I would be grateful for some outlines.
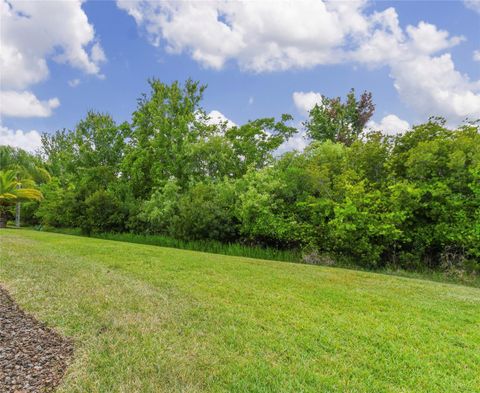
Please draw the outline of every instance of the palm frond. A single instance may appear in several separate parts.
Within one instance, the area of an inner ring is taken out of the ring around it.
[[[32,187],[24,187],[29,185],[34,186],[34,182],[30,180],[24,181],[23,183],[17,180],[17,174],[15,170],[9,170],[5,171],[0,171],[0,201],[4,204],[9,204],[19,202],[34,200],[41,200],[43,197],[42,193],[38,190]]]
[[[23,189],[19,189],[16,191],[16,195],[17,199],[19,202],[24,201],[35,200],[37,201],[43,199],[43,194],[38,190],[30,188],[25,188]]]

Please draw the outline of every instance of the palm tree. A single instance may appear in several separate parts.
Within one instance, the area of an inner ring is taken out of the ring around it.
[[[24,184],[27,178],[30,183],[30,189],[37,184],[47,183],[50,179],[50,175],[41,162],[39,157],[31,154],[21,149],[4,145],[6,146],[0,146],[0,167],[4,170],[14,170],[16,173],[16,178]],[[20,202],[16,202],[15,222],[18,228],[20,225],[20,214],[21,206]]]
[[[34,188],[30,188],[34,182],[28,180],[21,182],[17,179],[17,173],[12,170],[0,171],[0,228],[6,228],[6,214],[9,207],[23,201],[41,200],[43,197],[42,193],[38,190]]]

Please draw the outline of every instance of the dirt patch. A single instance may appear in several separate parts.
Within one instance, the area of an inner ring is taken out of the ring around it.
[[[73,343],[71,339],[63,337],[43,323],[22,311],[5,290],[0,286],[0,392],[13,392],[17,393],[36,392],[51,392],[57,386],[64,374],[73,353]]]

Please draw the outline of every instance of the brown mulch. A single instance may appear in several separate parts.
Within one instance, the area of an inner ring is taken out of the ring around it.
[[[0,393],[52,392],[59,383],[64,374],[73,354],[73,343],[71,339],[63,337],[43,323],[22,311],[5,290],[0,286]]]

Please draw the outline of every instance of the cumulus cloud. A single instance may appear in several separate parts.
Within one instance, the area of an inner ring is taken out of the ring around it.
[[[404,102],[419,112],[426,115],[440,115],[445,116],[451,120],[462,120],[467,117],[480,118],[480,103],[479,82],[471,82],[467,76],[456,70],[451,55],[447,53],[440,56],[423,56],[412,59],[406,59],[391,66],[391,73],[394,79],[394,85]]]
[[[0,125],[0,145],[8,145],[14,147],[21,148],[30,152],[34,152],[41,147],[41,135],[35,130],[33,130],[26,132],[22,130],[16,130],[16,131]]]
[[[456,36],[450,37],[448,32],[444,30],[440,30],[434,25],[422,21],[416,26],[408,25],[406,30],[411,40],[412,52],[416,50],[421,53],[430,54],[455,46],[466,39],[462,36]]]
[[[81,6],[83,1],[77,0],[58,2],[43,2],[33,1],[11,2],[0,0],[1,29],[0,42],[2,49],[0,53],[0,64],[2,71],[0,75],[0,83],[3,90],[15,91],[20,95],[32,97],[33,93],[27,91],[31,86],[48,78],[49,72],[47,60],[51,60],[67,64],[88,74],[100,75],[100,64],[106,60],[104,53],[100,45],[96,40],[94,30]],[[37,102],[51,102],[43,108],[54,107],[52,100],[42,101],[35,98]],[[34,109],[31,113],[39,113]],[[51,113],[46,110],[41,113]]]
[[[317,104],[322,104],[322,94],[311,91],[309,92],[293,92],[292,96],[294,103],[299,112],[304,115],[307,115],[313,107]]]
[[[41,101],[32,93],[28,91],[19,92],[11,90],[13,91],[0,91],[0,114],[5,116],[18,117],[48,117],[52,114],[52,110],[56,108],[61,104],[58,98],[52,98],[48,100]]]
[[[476,61],[480,62],[480,50],[475,50],[473,53],[473,60]]]
[[[406,131],[411,127],[407,121],[401,119],[397,116],[393,114],[389,114],[381,119],[382,120],[378,123],[374,121],[370,121],[367,125],[367,129],[368,128],[375,131],[381,131],[385,134],[390,135],[394,135]]]
[[[236,60],[242,69],[258,72],[283,69],[311,67],[318,64],[328,64],[338,62],[341,56],[335,51],[350,31],[363,28],[362,19],[357,17],[365,1],[350,2],[342,7],[333,4],[329,6],[322,1],[310,0],[295,2],[283,2],[278,7],[264,1],[236,2],[213,1],[209,2],[143,1],[118,0],[116,5],[131,15],[153,45],[158,46],[163,43],[167,50],[173,53],[187,52],[197,61],[207,67],[219,69],[230,59]],[[350,17],[353,23],[339,23],[340,17],[346,22]]]
[[[442,115],[458,120],[466,116],[477,116],[479,112],[479,82],[471,80],[456,69],[451,55],[443,52],[463,41],[464,37],[454,36],[432,24],[424,22],[402,28],[396,10],[390,7],[380,12],[369,12],[367,0],[343,2],[311,0],[282,2],[280,6],[272,7],[272,3],[260,1],[250,2],[235,2],[213,1],[205,2],[147,1],[116,0],[118,7],[129,13],[153,45],[165,47],[170,53],[187,53],[194,59],[204,66],[220,70],[229,61],[236,62],[242,70],[261,72],[314,67],[320,65],[351,62],[362,64],[367,67],[388,67],[395,87],[403,100],[423,116]],[[473,9],[478,9],[479,1],[466,1],[466,5]]]
[[[89,74],[99,74],[99,64],[106,59],[99,43],[94,41],[95,37],[93,28],[81,7],[81,1],[53,2],[16,2],[12,3],[2,0],[0,9],[2,18],[1,33],[1,43],[2,47],[1,56],[2,71],[1,82],[3,87],[8,88],[22,89],[45,79],[48,75],[47,59],[52,58],[58,62],[68,64]],[[93,44],[90,56],[87,50],[89,44]]]
[[[353,59],[368,66],[388,66],[390,70],[390,75],[393,79],[395,88],[404,102],[418,113],[424,116],[437,115],[445,116],[452,121],[459,121],[467,117],[480,117],[480,81],[471,81],[467,75],[460,73],[456,68],[450,53],[438,53],[458,44],[463,41],[464,37],[458,36],[450,37],[449,33],[425,22],[421,22],[416,26],[409,26],[403,31],[399,25],[398,16],[392,7],[379,14],[373,15],[369,33],[361,39],[360,47],[351,54]]]

